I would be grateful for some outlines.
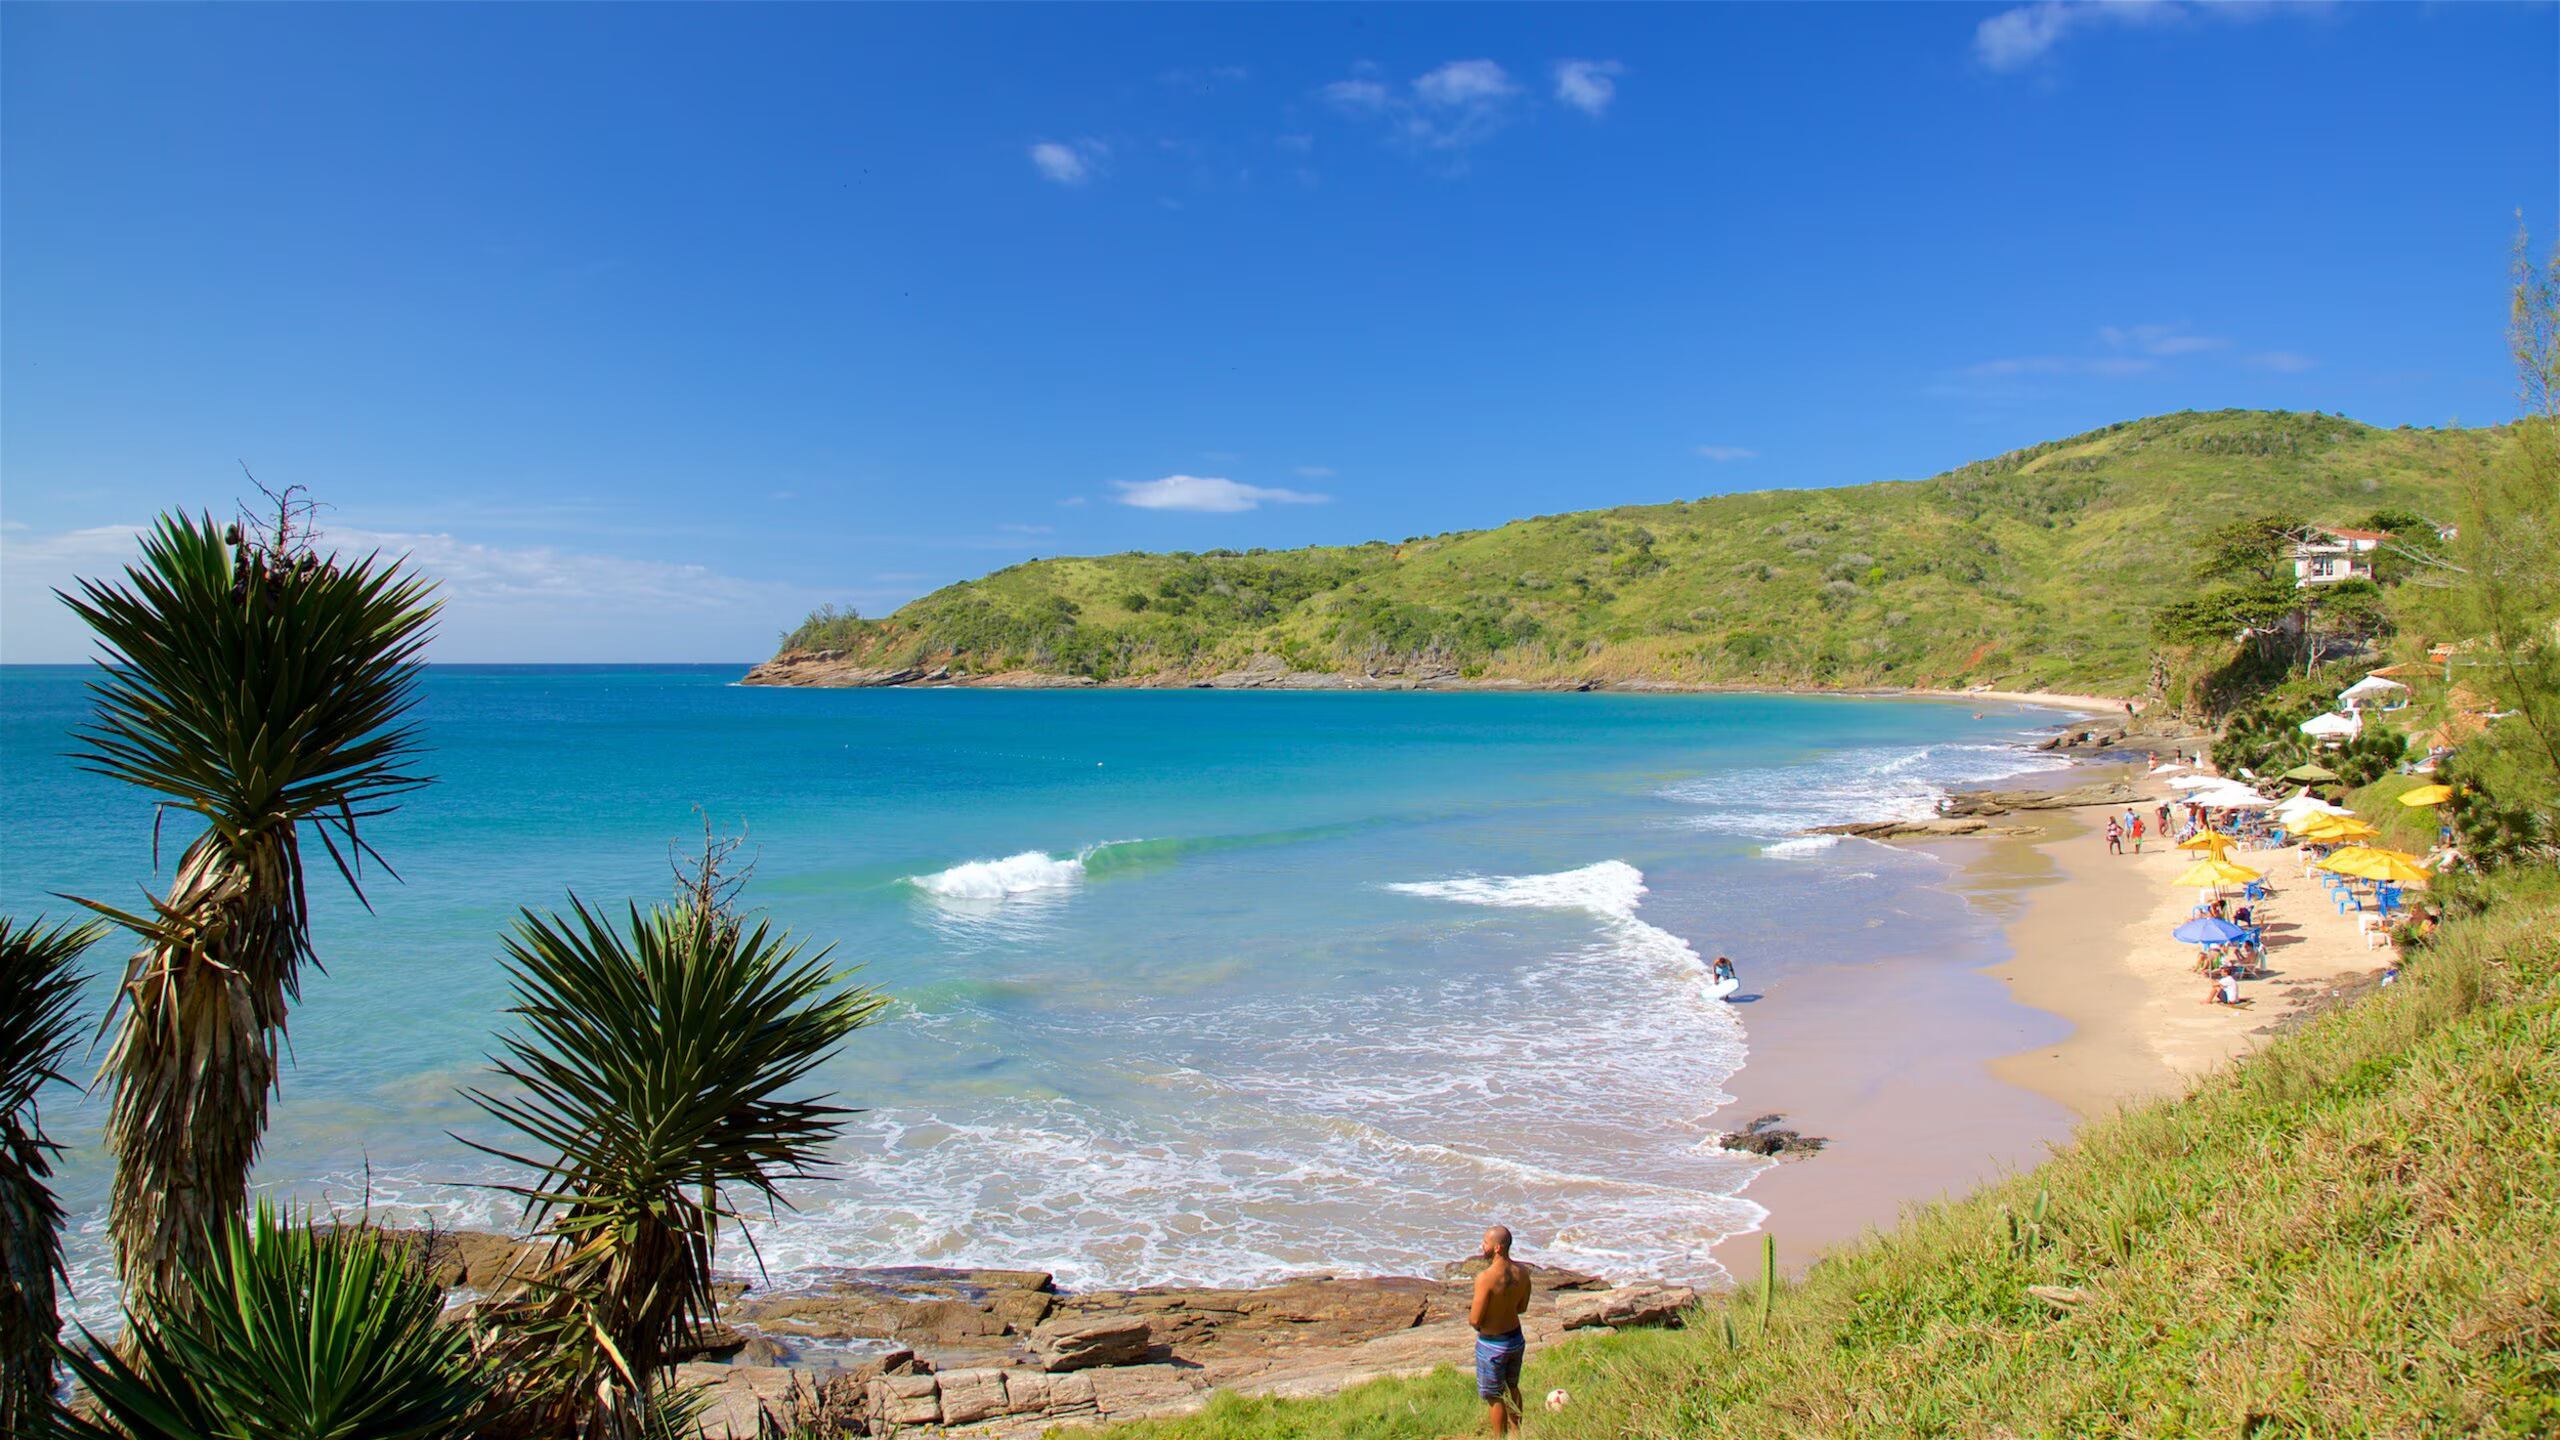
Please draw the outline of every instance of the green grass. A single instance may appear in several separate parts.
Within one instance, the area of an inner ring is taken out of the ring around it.
[[[2152,417],[2025,449],[1919,481],[1743,494],[1533,518],[1486,530],[1342,547],[1039,559],[935,592],[878,621],[820,614],[785,639],[785,648],[843,651],[876,664],[946,663],[976,673],[1021,668],[1113,678],[1205,675],[1269,653],[1303,669],[1350,673],[1434,663],[1486,680],[1647,679],[1684,683],[1929,686],[1968,684],[2140,693],[2149,678],[2152,612],[2189,591],[2194,536],[2234,516],[2283,510],[2328,523],[2352,523],[2385,506],[2449,512],[2449,481],[2461,466],[2510,441],[2505,430],[2383,430],[2320,414],[2225,410]]]
[[[1835,1253],[1778,1293],[1765,1331],[1754,1293],[1717,1299],[1684,1328],[1574,1340],[1531,1358],[1532,1434],[1562,1440],[1632,1437],[1931,1436],[2549,1436],[2560,1432],[2560,1046],[2560,876],[2511,876],[2487,914],[2449,924],[2392,987],[2316,1021],[2182,1095],[2091,1124],[2050,1162]],[[1109,1440],[1421,1440],[1466,1432],[1481,1423],[1467,1377],[1445,1370],[1424,1379],[1376,1382],[1322,1401],[1219,1400],[1196,1417],[1116,1427]],[[1534,1398],[1559,1385],[1576,1397],[1561,1415],[1541,1412]],[[2036,1298],[2030,1286],[2063,1292],[2067,1305]]]

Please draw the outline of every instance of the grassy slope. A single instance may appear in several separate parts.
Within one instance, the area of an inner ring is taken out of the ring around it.
[[[1679,1331],[1633,1333],[1565,1344],[1532,1359],[1529,1394],[1564,1385],[1576,1398],[1561,1415],[1534,1412],[1532,1435],[1570,1440],[1647,1436],[2364,1436],[2560,1434],[2560,1103],[2560,876],[2530,876],[2486,917],[2449,926],[2396,985],[2319,1021],[2185,1095],[2088,1126],[2072,1146],[2036,1171],[1914,1215],[1779,1289],[1764,1333],[1753,1294],[1717,1303]],[[1445,1370],[1423,1380],[1378,1382],[1324,1401],[1219,1401],[1199,1417],[1116,1428],[1109,1440],[1412,1440],[1461,1434],[1481,1424],[1469,1378]],[[2067,1309],[2030,1296],[2030,1285],[2080,1292]]]
[[[1650,678],[1675,682],[1925,686],[1971,683],[2135,693],[2146,679],[2150,609],[2184,591],[2191,565],[2181,546],[2206,522],[2277,509],[2344,524],[2385,505],[2444,510],[2445,483],[2462,459],[2500,441],[2499,432],[2384,430],[2317,414],[2233,411],[2155,417],[2020,451],[1924,481],[1746,494],[1553,516],[1406,542],[1261,553],[1137,554],[1032,561],[922,597],[885,620],[805,627],[792,641],[885,663],[949,660],[974,671],[1029,668],[1116,677],[1210,673],[1271,652],[1299,668],[1350,672],[1436,661],[1488,679]]]

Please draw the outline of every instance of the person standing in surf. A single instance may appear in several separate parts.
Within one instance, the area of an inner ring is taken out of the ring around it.
[[[1476,1333],[1475,1357],[1478,1393],[1487,1406],[1490,1431],[1495,1436],[1509,1435],[1520,1423],[1522,1415],[1519,1387],[1526,1347],[1521,1318],[1532,1296],[1529,1269],[1512,1259],[1513,1234],[1506,1226],[1494,1225],[1485,1232],[1480,1252],[1486,1263],[1475,1282],[1467,1319]]]
[[[1738,984],[1738,973],[1732,961],[1727,956],[1719,955],[1714,960],[1711,970],[1711,982],[1721,982],[1732,981]]]

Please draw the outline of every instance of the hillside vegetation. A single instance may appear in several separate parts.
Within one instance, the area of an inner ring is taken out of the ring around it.
[[[2135,694],[2150,681],[2154,612],[2189,591],[2200,534],[2238,515],[2277,512],[2348,525],[2382,508],[2447,512],[2455,476],[2510,440],[2505,430],[2384,430],[2317,413],[2224,411],[2155,416],[2012,452],[1922,481],[1742,494],[1534,518],[1484,530],[1354,546],[1037,559],[931,593],[878,621],[819,613],[784,640],[784,655],[830,652],[867,666],[947,665],[957,674],[1026,670],[1112,681],[1175,681],[1234,669],[1267,654],[1294,669],[1346,675],[1432,673],[1546,684],[1586,680],[1806,686],[1993,686]]]
[[[1525,1383],[1539,1440],[1841,1436],[2367,1437],[2560,1435],[2560,1088],[2560,880],[2540,871],[2511,873],[2489,911],[2440,930],[2395,985],[2321,1019],[2186,1093],[2083,1128],[2073,1145],[2043,1166],[1836,1252],[1764,1301],[1756,1279],[1692,1315],[1686,1327],[1571,1342],[1532,1356]],[[1470,1376],[1446,1369],[1423,1379],[1380,1381],[1322,1400],[1217,1399],[1202,1415],[1112,1429],[1109,1440],[1434,1440],[1481,1425]],[[1574,1397],[1554,1415],[1536,1403],[1553,1386]]]

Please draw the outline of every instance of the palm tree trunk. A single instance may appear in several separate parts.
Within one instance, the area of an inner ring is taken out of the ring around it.
[[[44,1183],[51,1170],[42,1143],[10,1116],[0,1116],[0,1435],[33,1435],[52,1400],[51,1348],[58,1329],[55,1282],[59,1254],[57,1228],[60,1217]]]
[[[216,1227],[243,1214],[250,1172],[266,1125],[301,934],[296,847],[290,830],[244,837],[236,844],[211,831],[188,848],[157,919],[138,929],[143,944],[128,965],[115,1040],[101,1073],[114,1084],[106,1139],[116,1162],[109,1223],[130,1312],[161,1315],[186,1302],[184,1267],[191,1261],[210,1264]]]

